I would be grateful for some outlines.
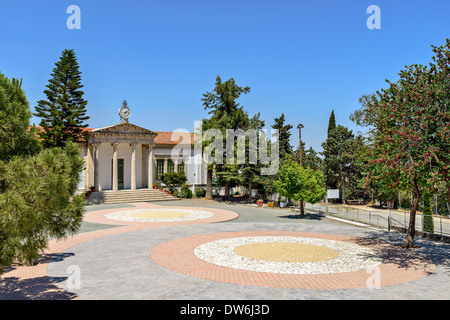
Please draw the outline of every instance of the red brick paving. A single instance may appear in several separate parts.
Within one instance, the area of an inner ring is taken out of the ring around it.
[[[324,289],[360,288],[367,286],[367,280],[370,275],[364,270],[353,272],[336,274],[304,275],[280,274],[248,271],[223,267],[206,262],[196,257],[193,252],[194,248],[202,243],[229,237],[263,235],[276,235],[310,237],[358,243],[361,239],[344,236],[296,232],[264,231],[258,232],[243,232],[221,233],[201,235],[169,241],[153,249],[150,254],[151,259],[161,266],[174,271],[191,276],[210,280],[254,286],[267,287]],[[5,299],[79,299],[76,295],[66,292],[53,283],[47,272],[47,264],[51,261],[50,257],[78,244],[98,238],[131,231],[180,225],[187,225],[209,223],[230,220],[236,218],[237,214],[233,212],[219,209],[192,207],[177,207],[175,208],[197,209],[213,212],[214,216],[204,219],[187,221],[167,222],[128,222],[108,219],[103,216],[110,212],[128,210],[124,208],[93,211],[85,214],[84,221],[115,225],[120,225],[120,227],[99,230],[78,234],[61,241],[51,241],[40,263],[34,266],[13,266],[3,274],[0,283],[0,300]],[[399,256],[404,261],[414,261],[407,266],[402,266],[396,261],[384,263],[380,266],[381,272],[381,285],[386,286],[415,280],[426,276],[434,270],[435,266],[413,252],[407,254],[403,253]],[[377,250],[388,250],[391,256],[399,252],[399,249],[387,244],[366,244]],[[135,207],[129,210],[147,208],[161,208],[161,206],[145,203],[134,203]]]
[[[47,272],[47,265],[52,261],[47,257],[51,257],[75,245],[98,238],[130,231],[173,226],[178,225],[189,225],[219,222],[234,219],[239,215],[230,211],[208,208],[199,208],[194,208],[215,213],[212,217],[197,220],[170,222],[129,222],[107,219],[104,215],[111,212],[128,210],[126,209],[128,208],[100,210],[88,212],[84,215],[84,221],[96,223],[115,225],[120,225],[120,227],[99,230],[77,234],[71,237],[58,241],[50,241],[47,249],[43,254],[44,258],[36,265],[32,266],[13,266],[5,270],[1,277],[0,284],[0,300],[7,299],[77,299],[76,296],[65,291],[53,283]],[[135,207],[128,209],[131,210],[149,208],[171,208],[142,202],[137,203],[132,203]],[[195,209],[191,207],[177,207],[177,208]]]
[[[318,289],[336,289],[367,288],[367,282],[372,273],[368,273],[366,269],[352,272],[325,274],[282,274],[250,271],[230,268],[209,263],[195,256],[194,249],[200,244],[225,238],[255,236],[287,236],[308,237],[341,241],[360,243],[362,239],[345,236],[300,232],[270,231],[247,231],[245,232],[232,232],[200,235],[169,241],[153,249],[150,254],[151,259],[159,265],[170,270],[191,276],[211,280],[244,285],[283,288]],[[416,280],[426,276],[434,271],[435,265],[429,262],[423,257],[417,256],[417,253],[409,252],[385,243],[368,244],[368,246],[382,254],[388,251],[390,255],[397,253],[400,261],[396,261],[391,257],[379,266],[380,270],[380,286],[387,286]],[[401,261],[408,261],[407,265],[401,266]]]

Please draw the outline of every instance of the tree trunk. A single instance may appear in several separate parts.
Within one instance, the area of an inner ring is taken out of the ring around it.
[[[415,185],[413,189],[412,196],[413,196],[411,209],[410,210],[410,220],[408,229],[407,234],[407,241],[405,245],[405,248],[412,248],[414,247],[415,227],[416,214],[418,207],[420,197],[420,193],[417,185]]]
[[[395,200],[387,200],[387,209],[394,209],[395,204]]]
[[[248,191],[249,193],[248,198],[248,202],[251,203],[252,203],[252,187],[251,182],[248,187]]]
[[[227,202],[229,199],[230,183],[226,183],[225,186],[225,197],[224,197]]]
[[[346,192],[345,177],[343,177],[342,182],[342,203],[345,204],[346,202]]]
[[[304,202],[302,201],[300,201],[300,214],[301,218],[304,218],[305,217],[304,206],[303,207]]]
[[[208,199],[212,199],[212,169],[207,169],[207,177],[206,192],[205,197]]]
[[[447,180],[447,202],[450,202],[450,184]]]

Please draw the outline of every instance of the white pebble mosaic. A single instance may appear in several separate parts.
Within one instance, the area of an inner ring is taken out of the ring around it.
[[[169,222],[184,221],[204,219],[211,217],[215,214],[211,212],[199,210],[185,209],[177,209],[172,208],[168,209],[140,209],[132,210],[118,211],[111,213],[105,214],[105,218],[122,221],[139,222]],[[132,216],[132,214],[143,214],[152,212],[157,213],[164,212],[164,211],[172,213],[179,210],[180,214],[184,214],[188,213],[188,215],[178,217],[162,218],[164,217],[158,218],[140,217]]]
[[[377,266],[384,262],[380,254],[368,248],[347,242],[316,238],[297,237],[287,236],[253,236],[251,237],[239,237],[222,239],[202,244],[194,249],[194,254],[199,258],[205,261],[218,265],[226,267],[251,271],[260,272],[288,274],[320,274],[352,272]],[[239,246],[256,243],[264,243],[267,242],[292,242],[326,247],[335,250],[340,254],[335,259],[316,262],[278,262],[253,259],[238,255],[233,250]]]

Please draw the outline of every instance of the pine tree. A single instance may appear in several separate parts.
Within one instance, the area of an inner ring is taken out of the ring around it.
[[[242,87],[238,86],[233,78],[223,82],[219,75],[217,76],[215,86],[213,92],[208,92],[204,94],[202,99],[205,110],[209,110],[210,118],[202,120],[202,130],[217,129],[222,133],[224,150],[226,150],[226,130],[231,129],[235,130],[240,129],[244,130],[251,129],[261,129],[264,125],[264,121],[261,120],[259,113],[250,118],[248,114],[237,101],[241,94],[246,94],[251,91],[249,87]],[[212,174],[214,170],[218,179],[225,187],[225,198],[228,198],[230,188],[240,183],[244,180],[240,175],[240,167],[236,161],[232,164],[225,164],[227,161],[222,161],[223,164],[209,164],[207,172],[207,177],[206,198],[212,198]],[[203,148],[210,143],[209,140]],[[235,149],[235,158],[237,153]],[[220,156],[225,158],[224,154]]]
[[[73,143],[67,143],[64,149],[58,148],[42,149],[34,131],[28,129],[31,116],[29,105],[21,86],[21,82],[15,79],[10,80],[0,74],[0,275],[3,268],[13,263],[33,263],[46,247],[50,238],[60,239],[75,233],[80,227],[84,210],[84,198],[75,194],[77,189],[80,173],[84,165],[83,160],[79,157],[80,149]]]
[[[2,74],[0,74],[0,161],[6,161],[15,156],[26,156],[34,153],[39,150],[40,146],[34,130],[28,130],[31,113],[28,102],[21,87],[22,81],[15,79],[10,80]]]
[[[42,118],[40,124],[42,128],[40,135],[43,140],[44,147],[63,147],[67,141],[78,142],[82,142],[87,140],[87,134],[83,129],[89,125],[84,122],[90,118],[86,114],[86,109],[87,101],[83,99],[84,92],[80,90],[83,86],[81,83],[81,74],[74,50],[65,49],[62,53],[60,60],[56,63],[47,88],[44,92],[48,100],[40,100],[35,109],[36,111],[35,116]]]
[[[286,125],[284,124],[285,120],[285,117],[283,112],[282,115],[278,118],[274,118],[275,124],[271,126],[273,127],[271,128],[279,130],[279,143],[280,157],[283,157],[282,158],[287,154],[291,153],[292,151],[292,147],[289,140],[291,135],[290,130],[294,127],[291,125]]]

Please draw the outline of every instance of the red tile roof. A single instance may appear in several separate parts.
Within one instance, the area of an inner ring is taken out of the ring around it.
[[[194,134],[185,132],[177,132],[157,131],[152,131],[158,134],[155,138],[154,140],[155,144],[160,145],[175,145],[179,143],[180,142],[190,142],[190,144],[194,144]],[[85,128],[82,130],[89,132],[90,132],[96,128]],[[42,126],[36,126],[37,130],[42,130]]]

